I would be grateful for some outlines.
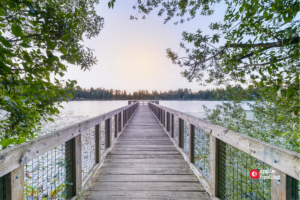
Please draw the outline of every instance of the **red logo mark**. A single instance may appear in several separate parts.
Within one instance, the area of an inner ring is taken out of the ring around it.
[[[259,179],[259,171],[256,169],[252,169],[249,174],[252,179]]]

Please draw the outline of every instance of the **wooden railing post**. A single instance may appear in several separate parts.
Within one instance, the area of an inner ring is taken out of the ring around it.
[[[162,110],[162,126],[165,127],[165,115],[164,117],[165,112],[166,111]]]
[[[194,125],[190,124],[189,125],[189,159],[191,163],[194,163],[194,150],[195,144],[194,135],[195,129]]]
[[[126,126],[125,125],[125,110],[123,110],[122,113],[122,127]]]
[[[105,149],[109,148],[111,144],[111,120],[110,118],[106,120],[105,121]]]
[[[118,132],[121,132],[122,130],[122,113],[121,111],[118,115]]]
[[[127,107],[126,112],[126,125],[128,123],[129,117],[129,109]]]
[[[166,112],[167,111],[163,110],[163,125],[166,129]]]
[[[160,124],[160,108],[158,108],[158,118]]]
[[[14,170],[9,173],[10,174],[5,175],[6,189],[5,194],[6,192],[6,200],[20,200],[24,199],[24,166],[21,166]]]
[[[100,132],[101,128],[101,125],[99,124],[95,126],[95,141],[96,145],[95,143],[96,150],[95,148],[96,154],[96,163],[100,163],[101,161],[101,130]]]
[[[118,136],[118,115],[117,113],[114,117],[114,127],[115,125],[114,131],[115,133],[114,138],[117,138]]]
[[[167,132],[170,133],[170,114],[171,113],[167,112],[167,121],[166,119],[167,123],[166,128],[167,128]]]
[[[210,141],[209,145],[210,149],[210,159],[209,178],[209,184],[211,193],[211,197],[215,197],[218,196],[218,164],[219,158],[218,154],[219,150],[219,142],[217,138],[211,135],[210,136]]]
[[[65,156],[67,157],[66,158],[70,156],[71,157],[70,164],[71,175],[69,178],[72,180],[67,180],[73,184],[74,185],[67,185],[67,187],[71,187],[72,194],[69,195],[74,196],[80,195],[80,194],[82,190],[82,174],[81,147],[82,147],[81,142],[81,134],[79,134],[79,135],[70,140],[65,143],[67,151],[65,152],[69,154]]]
[[[178,136],[178,146],[181,148],[183,148],[183,141],[184,143],[183,139],[184,140],[183,136],[184,132],[184,121],[178,117],[178,124],[177,129],[178,127],[178,131],[177,134],[178,132],[177,138]]]
[[[288,200],[293,198],[291,198],[287,199],[288,194],[287,193],[287,178],[286,174],[274,168],[270,168],[273,170],[271,171],[276,173],[272,173],[269,175],[279,177],[278,179],[271,179],[271,200]]]
[[[174,116],[175,115],[171,114],[171,136],[173,139],[174,135]]]

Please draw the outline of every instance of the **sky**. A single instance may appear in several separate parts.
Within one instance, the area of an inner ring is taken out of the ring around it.
[[[132,9],[137,0],[129,0],[123,1],[117,0],[113,9],[109,9],[107,4],[109,0],[105,0],[100,2],[96,7],[97,13],[104,18],[104,27],[98,36],[89,40],[85,38],[84,43],[87,47],[95,50],[93,54],[97,57],[98,63],[89,71],[82,71],[79,66],[69,66],[68,71],[63,79],[77,80],[79,86],[83,88],[99,88],[126,90],[128,94],[139,90],[147,90],[151,92],[155,90],[160,91],[176,90],[180,88],[188,88],[195,92],[204,89],[214,88],[216,86],[201,86],[196,82],[189,82],[181,76],[180,72],[184,70],[177,65],[172,64],[171,60],[166,57],[166,49],[169,48],[176,52],[180,50],[179,45],[182,38],[182,32],[185,31],[193,33],[200,29],[205,33],[210,34],[212,33],[208,27],[211,22],[222,21],[226,8],[223,4],[215,5],[215,14],[211,16],[199,16],[188,22],[176,25],[172,24],[178,20],[172,20],[165,24],[163,23],[165,15],[161,17],[157,16],[157,10],[152,11],[150,15],[146,15],[146,19],[141,19],[143,15],[140,15],[138,20],[130,20],[130,15],[135,15],[137,11]]]

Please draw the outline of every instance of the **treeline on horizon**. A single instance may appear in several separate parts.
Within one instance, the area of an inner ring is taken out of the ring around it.
[[[252,100],[256,97],[261,97],[251,85],[246,89],[238,85],[232,87],[227,85],[226,89],[222,88],[200,90],[197,92],[192,92],[191,89],[186,89],[171,90],[163,92],[153,91],[151,93],[147,90],[140,90],[136,92],[131,93],[127,93],[125,89],[124,91],[118,90],[109,89],[101,88],[95,88],[91,87],[90,89],[76,89],[75,92],[74,99],[81,100],[231,100],[234,95],[239,95],[242,100]]]

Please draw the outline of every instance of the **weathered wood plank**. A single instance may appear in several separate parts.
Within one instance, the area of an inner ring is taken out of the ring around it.
[[[210,198],[208,197],[206,192],[194,192],[174,191],[96,191],[92,190],[94,191],[86,191],[85,196],[84,194],[83,199],[135,199],[193,199],[210,200]]]
[[[6,185],[6,200],[20,200],[24,199],[24,166],[22,166],[12,171],[5,177]]]
[[[149,167],[156,168],[181,168],[188,167],[187,163],[183,162],[177,163],[155,163],[155,165],[152,164],[154,163],[140,163],[136,162],[120,163],[110,163],[105,162],[102,166],[103,168],[107,167],[108,168],[120,167],[127,168],[145,168]]]
[[[128,137],[125,137],[119,138],[119,141],[137,141],[135,142],[140,141],[146,141],[146,140],[150,141],[148,140],[153,141],[157,140],[164,141],[169,141],[169,139],[166,135],[166,137],[140,137],[132,139]]]
[[[138,175],[136,174],[143,175],[166,175],[164,174],[175,175],[179,174],[182,175],[193,175],[192,171],[187,167],[183,168],[151,168],[151,166],[147,167],[149,168],[140,168],[142,169],[136,168],[124,168],[120,167],[114,168],[100,168],[99,173],[98,171],[99,174],[108,175],[126,175],[133,174]]]
[[[195,129],[194,125],[190,124],[189,125],[189,158],[191,163],[194,163],[194,154],[195,148],[194,150],[195,146],[194,144],[195,142],[194,133]]]
[[[199,184],[199,180],[192,172],[183,158],[176,149],[160,125],[152,123],[147,123],[151,125],[145,125],[148,120],[139,120],[142,118],[148,118],[156,120],[147,105],[138,109],[136,114],[128,124],[119,141],[115,143],[113,150],[107,155],[100,169],[93,179],[88,189],[84,194],[83,199],[129,199],[205,199],[209,199],[209,196],[204,192],[204,188]],[[123,196],[120,192],[125,192]],[[162,122],[166,121],[161,118]],[[166,117],[161,113],[162,117]],[[190,194],[187,192],[195,192]],[[178,193],[180,190],[182,193]],[[173,193],[179,194],[175,195]]]
[[[211,196],[215,197],[218,196],[218,174],[219,156],[218,154],[219,150],[218,146],[219,142],[218,141],[214,136],[210,135],[210,144],[209,142],[210,148],[210,155],[209,160],[210,158],[209,175],[209,183],[211,194],[212,192]]]
[[[271,169],[275,171],[275,174],[271,174],[279,177],[279,179],[271,179],[271,200],[289,200],[286,197],[287,193],[286,192],[286,174],[285,174],[282,172],[273,168]]]
[[[170,182],[199,182],[195,175],[191,174],[193,175],[109,175],[97,174],[95,175],[96,181],[103,182],[115,182],[132,181],[139,182],[137,181],[147,182],[145,181],[152,182],[150,181],[163,182],[167,181]]]
[[[146,163],[154,163],[152,164],[157,163],[183,163],[185,162],[182,158],[178,159],[150,159],[152,158],[146,159],[115,159],[107,158],[105,159],[107,163],[129,163],[133,162]]]
[[[167,147],[162,146],[150,147],[149,146],[145,147],[136,146],[132,147],[126,146],[120,147],[122,146],[115,146],[114,149],[117,150],[130,150],[135,151],[144,150],[159,151],[173,151],[177,149],[173,146]]]
[[[142,151],[144,150],[138,151],[131,151],[117,150],[113,149],[110,153],[110,155],[180,155],[180,153],[179,152],[174,150],[175,151]]]
[[[171,145],[173,146],[172,142],[170,140],[168,141],[164,141],[158,140],[154,141],[148,140],[150,141],[141,140],[137,142],[138,141],[126,141],[122,140],[124,141],[119,141],[115,144],[118,145],[164,145],[162,146],[167,145]]]
[[[200,183],[190,182],[192,183],[186,182],[113,182],[115,183],[109,182],[95,182],[91,183],[88,189],[89,191],[93,190],[98,191],[133,191],[131,190],[138,191],[189,191],[193,191],[206,192],[203,188]]]
[[[182,159],[182,156],[180,155],[165,155],[167,154],[161,155],[149,155],[145,154],[147,155],[109,155],[105,158],[110,159]]]

